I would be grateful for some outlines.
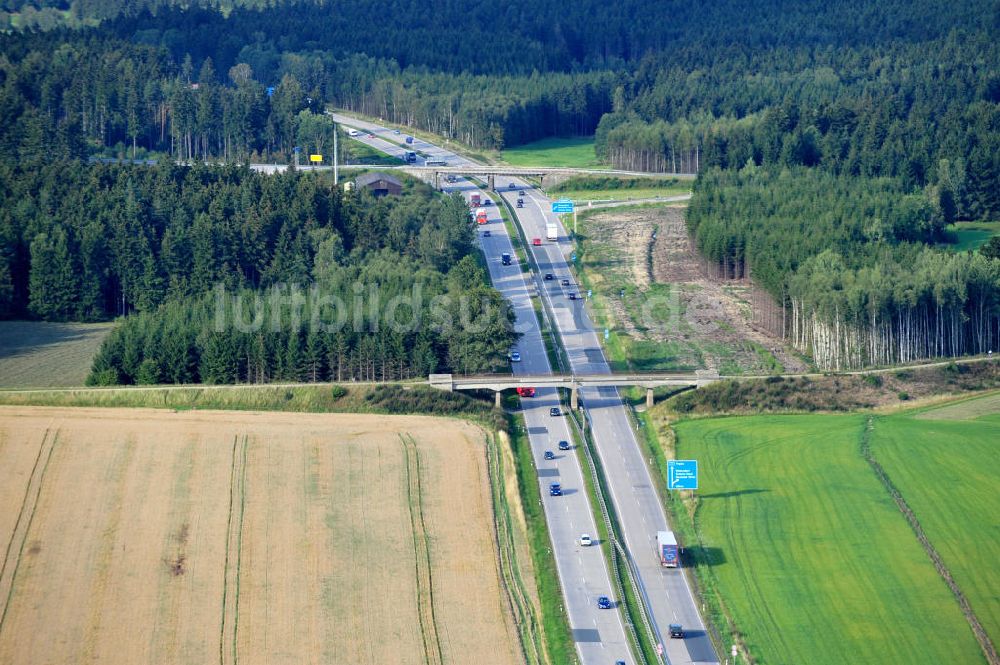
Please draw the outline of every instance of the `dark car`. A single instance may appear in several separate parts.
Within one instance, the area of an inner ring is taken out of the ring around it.
[[[597,605],[599,609],[611,609],[613,606],[612,601],[606,596],[600,596],[597,600]]]
[[[517,199],[516,206],[518,208],[523,208],[523,199],[519,199],[521,198]]]
[[[550,416],[559,416],[561,415],[561,411],[559,407],[553,407],[551,408],[550,409]]]
[[[551,273],[545,273],[544,278],[544,280],[549,281],[553,280],[555,276]]]
[[[570,284],[569,279],[565,279],[565,278],[560,281],[561,285],[566,287],[570,286]]]
[[[558,483],[550,483],[549,490],[550,496],[561,496],[562,494],[561,485]]]
[[[491,237],[491,233],[490,230],[485,230],[483,233],[483,237]]]
[[[546,450],[543,455],[544,460],[551,460],[555,459],[555,455],[552,451],[548,450]]]
[[[684,639],[684,632],[683,628],[681,624],[670,624],[668,630],[670,638],[675,639]]]
[[[508,187],[511,190],[515,189],[516,187],[515,183],[511,182],[510,182]]]
[[[575,300],[576,298],[576,293],[574,292],[569,292],[568,295],[568,299],[571,300]]]
[[[523,197],[525,194],[524,190],[519,190],[518,195],[519,197]]]
[[[558,449],[563,451],[570,450],[570,445],[568,441],[562,440],[558,442]]]

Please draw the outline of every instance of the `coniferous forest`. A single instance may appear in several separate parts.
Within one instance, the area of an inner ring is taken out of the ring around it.
[[[385,351],[331,355],[324,337],[320,365],[288,360],[311,345],[305,334],[287,340],[262,336],[231,358],[216,359],[219,340],[196,331],[213,308],[212,285],[262,293],[277,284],[333,280],[322,247],[335,247],[337,270],[363,273],[379,260],[406,274],[432,271],[441,294],[486,282],[448,280],[460,264],[471,272],[471,231],[459,231],[458,207],[414,188],[397,204],[345,197],[338,189],[297,175],[268,179],[234,167],[166,166],[166,162],[288,161],[294,145],[314,153],[329,149],[333,128],[323,111],[333,105],[438,133],[477,148],[503,148],[551,136],[594,135],[597,156],[607,164],[628,169],[700,174],[689,222],[697,245],[721,277],[753,277],[757,320],[813,356],[822,367],[846,367],[989,350],[999,341],[996,261],[985,254],[949,255],[936,248],[953,220],[1000,220],[1000,2],[763,0],[692,3],[677,0],[477,3],[327,2],[321,0],[176,2],[172,0],[8,0],[0,12],[0,260],[0,315],[62,320],[93,320],[130,315],[94,368],[100,381],[257,380],[291,376],[405,376],[434,368],[487,368],[502,351],[470,348],[440,332],[420,341],[423,359],[406,365],[388,351],[419,340],[345,340],[351,349],[374,344]],[[156,361],[167,320],[188,322],[186,363]],[[106,166],[87,162],[109,156],[155,159],[156,167]]]

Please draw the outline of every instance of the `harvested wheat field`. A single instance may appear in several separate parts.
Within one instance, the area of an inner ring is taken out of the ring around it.
[[[0,408],[0,663],[194,663],[520,663],[517,634],[500,587],[482,431],[461,421],[429,417],[22,407]]]

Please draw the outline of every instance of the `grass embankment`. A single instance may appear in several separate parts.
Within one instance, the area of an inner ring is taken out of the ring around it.
[[[984,359],[952,362],[931,367],[903,368],[865,375],[851,374],[721,381],[674,397],[667,404],[668,410],[687,415],[713,415],[728,414],[838,412],[869,408],[898,408],[910,405],[911,401],[937,399],[1000,387],[1000,361]]]
[[[256,385],[220,386],[169,386],[114,388],[92,388],[28,391],[0,391],[0,404],[7,405],[110,407],[143,407],[181,410],[192,409],[354,413],[417,414],[452,416],[474,420],[494,430],[506,430],[506,420],[488,401],[475,399],[462,393],[450,393],[421,385],[333,384],[297,384],[285,386]]]
[[[706,561],[699,573],[718,589],[750,655],[759,663],[904,662],[908,663],[983,662],[982,655],[954,599],[904,519],[861,455],[859,441],[866,423],[865,416],[766,416],[688,421],[677,424],[677,456],[700,461],[701,487],[697,497],[695,524]]]
[[[578,202],[597,201],[619,201],[676,196],[691,193],[690,181],[684,181],[674,176],[659,178],[629,178],[602,176],[575,176],[546,189],[547,193],[554,198],[568,198]]]
[[[992,222],[958,222],[949,226],[946,231],[950,242],[945,247],[957,252],[974,251],[986,243],[994,236],[1000,235],[1000,221]]]
[[[602,166],[595,155],[593,137],[580,137],[576,138],[549,138],[506,149],[499,155],[502,161],[513,166],[526,167],[554,167],[587,168]]]
[[[548,660],[552,664],[575,662],[576,654],[566,614],[563,610],[563,601],[555,560],[551,552],[551,541],[541,501],[540,491],[536,478],[530,443],[523,417],[512,414],[509,418],[510,441],[515,463],[518,489],[523,507],[541,611],[542,633]]]
[[[341,140],[347,154],[343,156],[345,165],[352,165],[356,164],[378,166],[397,166],[405,163],[401,160],[392,156],[362,142],[351,139],[345,135]]]

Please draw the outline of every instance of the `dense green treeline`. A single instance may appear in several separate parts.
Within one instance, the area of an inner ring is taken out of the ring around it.
[[[154,167],[87,165],[76,162],[33,168],[28,171],[0,168],[0,236],[3,240],[0,267],[0,308],[6,315],[31,315],[50,320],[92,320],[157,308],[164,300],[200,296],[221,281],[230,288],[259,288],[281,283],[308,284],[318,272],[362,262],[368,255],[387,249],[430,270],[446,271],[472,251],[474,238],[464,203],[456,198],[440,198],[426,185],[409,183],[407,196],[375,200],[363,192],[346,195],[312,174],[261,175],[240,167],[179,167],[164,162]]]
[[[721,277],[750,277],[774,299],[755,301],[757,322],[786,337],[800,350],[810,353],[822,369],[839,369],[990,351],[1000,343],[1000,261],[981,254],[943,253],[930,245],[942,238],[948,205],[962,198],[962,191],[949,192],[931,188],[922,193],[910,193],[897,179],[838,176],[814,169],[775,172],[748,166],[739,172],[710,170],[698,179],[688,216],[688,225],[701,253],[718,267]]]

